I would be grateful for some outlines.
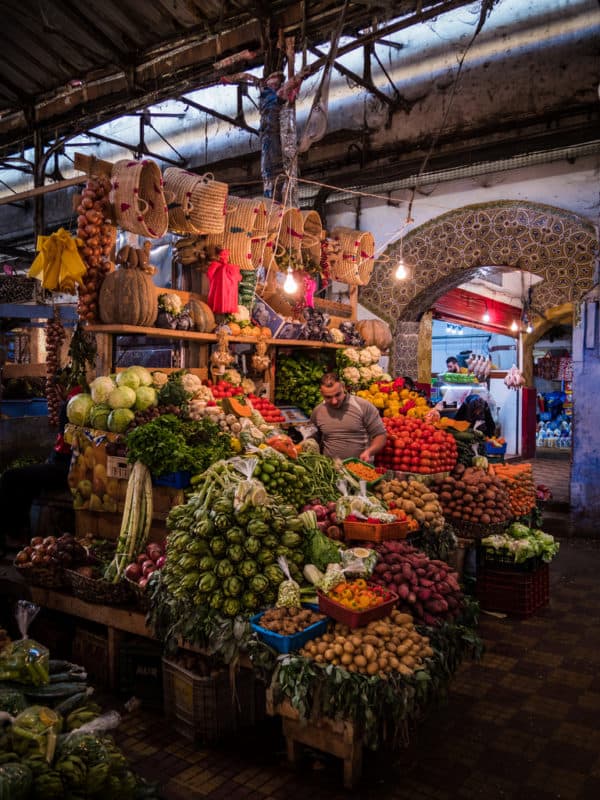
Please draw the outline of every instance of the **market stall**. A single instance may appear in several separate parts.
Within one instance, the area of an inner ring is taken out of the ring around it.
[[[315,218],[271,202],[225,198],[223,186],[196,185],[195,216],[176,217],[163,202],[161,175],[148,161],[111,165],[85,161],[92,174],[77,206],[80,243],[60,239],[69,260],[37,264],[43,281],[77,287],[80,315],[98,342],[94,376],[76,372],[83,391],[68,401],[65,438],[74,450],[68,480],[76,516],[75,532],[36,537],[16,555],[15,566],[38,603],[106,625],[108,632],[109,681],[115,685],[121,635],[130,631],[160,643],[167,718],[188,738],[206,740],[232,731],[238,720],[231,690],[223,703],[223,686],[242,687],[249,674],[268,688],[268,712],[281,715],[291,759],[302,742],[343,757],[347,786],[359,779],[362,748],[404,744],[425,710],[445,692],[462,657],[478,655],[477,603],[465,593],[460,574],[449,563],[460,539],[487,553],[481,573],[490,576],[491,550],[515,554],[513,575],[540,576],[555,551],[534,525],[535,495],[525,472],[495,470],[485,456],[486,439],[478,430],[440,415],[422,395],[382,369],[380,361],[392,338],[385,323],[360,325],[356,319],[356,288],[368,282],[374,259],[372,236],[339,228],[327,236]],[[320,376],[335,367],[350,391],[380,411],[387,440],[371,465],[353,457],[342,462],[323,455],[314,439],[291,440],[289,407],[307,416],[317,402]],[[114,339],[130,336],[188,343],[185,363],[164,369],[137,362],[116,365]],[[156,287],[149,241],[193,223],[176,248],[192,289]],[[348,282],[352,302],[347,306],[315,298],[314,290],[332,279]],[[116,227],[145,238],[115,251]],[[221,731],[207,728],[217,698],[227,724]],[[531,549],[511,547],[517,538],[526,538]],[[543,603],[516,609],[527,616]],[[522,561],[532,565],[528,574],[518,570]]]

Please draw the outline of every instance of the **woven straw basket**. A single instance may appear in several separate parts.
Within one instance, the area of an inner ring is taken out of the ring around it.
[[[349,228],[339,227],[332,230],[332,238],[338,241],[341,249],[340,256],[332,270],[332,277],[336,280],[352,285],[366,285],[370,279],[374,266],[374,257],[375,245],[373,235],[369,232],[355,231]]]
[[[178,233],[219,234],[224,232],[228,185],[214,180],[213,174],[200,175],[172,167],[166,169],[164,175],[165,190],[173,194],[174,200],[169,205],[169,229]]]
[[[302,250],[308,253],[310,257],[316,264],[320,264],[321,254],[321,241],[323,237],[323,229],[321,219],[317,211],[313,210],[301,212],[303,217],[303,227]]]
[[[160,169],[157,163],[148,159],[138,161],[132,160],[121,160],[114,163],[112,168],[110,201],[114,206],[117,224],[124,230],[150,238],[157,239],[163,237],[168,229],[169,218],[167,204],[163,188],[163,181]]]
[[[228,249],[230,254],[229,261],[243,269],[256,269],[262,261],[262,255],[267,234],[267,214],[265,203],[260,199],[244,199],[230,196],[227,201],[226,214],[223,236],[207,236],[207,246]]]

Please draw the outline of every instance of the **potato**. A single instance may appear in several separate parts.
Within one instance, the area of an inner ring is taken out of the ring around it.
[[[359,654],[354,656],[354,664],[358,667],[362,669],[366,668],[367,664],[367,660],[364,655]]]
[[[366,669],[366,671],[368,675],[373,675],[377,673],[379,669],[378,663],[377,661],[373,661],[369,663],[368,662]]]
[[[375,648],[370,644],[367,643],[363,645],[363,653],[368,662],[372,662],[375,658],[376,654]]]
[[[329,662],[333,661],[333,660],[335,656],[335,652],[333,648],[328,648],[325,652],[324,654],[325,660],[329,661]]]
[[[347,665],[352,663],[353,662],[353,658],[352,654],[348,653],[345,653],[341,656],[340,661],[342,665]]]
[[[354,646],[351,642],[347,640],[343,645],[343,649],[345,653],[353,654],[355,649]]]

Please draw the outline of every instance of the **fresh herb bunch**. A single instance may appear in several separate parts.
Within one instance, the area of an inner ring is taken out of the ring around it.
[[[328,369],[328,358],[320,354],[316,354],[315,357],[303,356],[295,357],[280,355],[277,362],[277,373],[276,402],[296,406],[309,415],[321,399],[319,384],[322,376]]]
[[[165,405],[163,406],[174,405],[186,409],[189,395],[184,386],[182,378],[182,371],[170,374],[166,383],[161,388],[158,393],[158,405]]]
[[[195,474],[203,471],[214,462],[233,455],[229,435],[221,432],[218,426],[209,419],[186,422],[171,414],[164,414],[145,424],[138,426],[125,435],[129,462],[142,461],[155,476],[159,476],[181,470],[187,470]]]

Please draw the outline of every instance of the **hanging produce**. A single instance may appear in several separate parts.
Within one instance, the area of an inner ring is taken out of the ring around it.
[[[103,323],[142,326],[152,326],[156,320],[158,311],[155,288],[152,278],[154,270],[149,263],[150,242],[146,242],[143,248],[139,249],[126,246],[119,251],[118,257],[119,269],[105,276],[100,287],[99,298],[99,311],[100,319]]]
[[[220,328],[217,332],[217,350],[212,353],[210,358],[212,367],[213,374],[224,375],[227,367],[235,361],[235,357],[229,350],[229,337],[226,328]]]
[[[58,377],[61,366],[60,359],[62,345],[66,336],[66,332],[60,317],[60,310],[55,306],[52,320],[50,318],[46,325],[46,387],[45,391],[48,404],[48,415],[49,423],[54,426],[59,426],[60,409],[63,399],[63,394]]]
[[[108,203],[110,188],[110,178],[103,176],[89,178],[82,193],[80,202],[77,208],[78,216],[77,220],[78,226],[77,234],[83,243],[81,254],[87,267],[79,293],[78,314],[80,318],[89,321],[95,321],[98,317],[98,293],[104,278],[113,268],[110,258],[116,241],[116,227],[109,222]]]

